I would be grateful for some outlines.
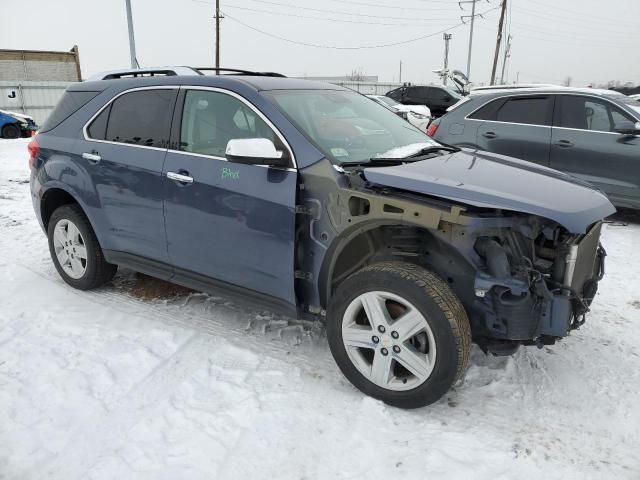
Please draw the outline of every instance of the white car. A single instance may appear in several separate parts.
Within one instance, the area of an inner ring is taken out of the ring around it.
[[[367,95],[367,97],[373,100],[398,114],[410,123],[425,133],[431,120],[431,110],[425,105],[404,105],[386,96],[378,95]]]
[[[630,95],[630,99],[631,98],[640,102],[640,94],[633,94],[635,95]]]

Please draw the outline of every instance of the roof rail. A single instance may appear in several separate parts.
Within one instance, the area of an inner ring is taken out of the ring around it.
[[[173,66],[171,67],[162,67],[146,68],[119,70],[108,71],[99,73],[89,78],[88,81],[99,80],[109,80],[125,78],[133,78],[151,76],[173,76],[196,75],[204,75],[199,71],[191,67],[183,66]]]
[[[194,69],[200,72],[206,71],[223,72],[227,72],[230,74],[236,74],[250,76],[262,76],[277,77],[286,78],[286,76],[282,74],[275,72],[258,72],[239,69],[228,68],[206,67],[198,67]]]

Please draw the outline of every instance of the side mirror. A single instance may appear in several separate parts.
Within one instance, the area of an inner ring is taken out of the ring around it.
[[[287,162],[283,157],[283,152],[276,150],[274,143],[270,140],[265,138],[242,138],[229,140],[225,151],[226,157],[230,162],[252,165],[286,166]]]
[[[614,131],[623,135],[640,135],[640,122],[636,122],[635,124],[630,121],[623,121],[616,124],[614,128]]]

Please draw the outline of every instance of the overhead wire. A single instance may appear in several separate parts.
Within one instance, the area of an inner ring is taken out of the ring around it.
[[[409,39],[381,44],[371,45],[349,46],[339,46],[314,43],[299,41],[284,37],[258,28],[250,25],[224,12],[225,16],[231,20],[249,29],[257,32],[263,35],[289,43],[316,48],[343,50],[355,50],[383,48],[397,46],[412,43],[439,35],[464,25],[466,24],[462,22],[428,34]],[[500,8],[499,6],[485,11],[482,15],[485,15]]]

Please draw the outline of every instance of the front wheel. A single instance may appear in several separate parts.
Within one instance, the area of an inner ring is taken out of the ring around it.
[[[463,306],[447,284],[434,274],[423,268],[412,264],[397,262],[390,262],[371,265],[353,274],[339,286],[329,306],[327,328],[330,349],[339,367],[348,380],[364,393],[394,406],[405,408],[415,408],[431,404],[441,398],[463,374],[467,366],[471,345],[470,325]]]
[[[20,133],[20,128],[16,125],[12,124],[8,124],[3,127],[3,128],[1,132],[2,134],[2,138],[9,139],[15,139],[20,138],[21,132]]]

